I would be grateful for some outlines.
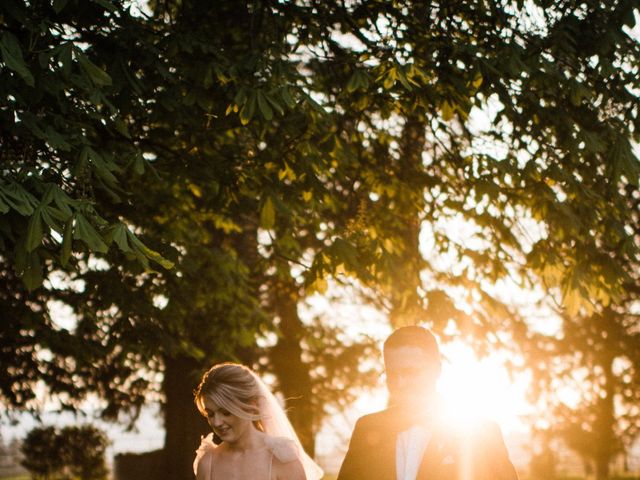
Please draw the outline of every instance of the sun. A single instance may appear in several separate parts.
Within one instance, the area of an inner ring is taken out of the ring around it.
[[[505,433],[526,430],[526,425],[523,418],[531,412],[532,406],[526,401],[526,393],[528,378],[522,375],[514,379],[510,378],[509,374],[504,364],[504,359],[495,354],[481,360],[477,358],[471,348],[461,343],[453,343],[441,347],[444,358],[441,377],[438,384],[438,389],[444,400],[449,418],[453,423],[462,426],[479,419],[488,419],[496,421]]]

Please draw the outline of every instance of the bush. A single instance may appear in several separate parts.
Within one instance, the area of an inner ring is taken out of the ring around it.
[[[108,473],[105,460],[105,452],[109,442],[104,432],[90,424],[78,427],[74,426],[65,427],[59,431],[53,427],[37,427],[28,433],[22,445],[22,451],[24,458],[22,464],[32,474],[32,478],[42,480],[65,480],[69,479],[92,480],[106,480]]]
[[[62,452],[60,439],[58,433],[54,427],[37,427],[30,431],[27,435],[22,444],[21,449],[23,456],[22,465],[32,474],[32,478],[37,479],[49,479],[58,478],[57,474],[61,472],[63,468]]]

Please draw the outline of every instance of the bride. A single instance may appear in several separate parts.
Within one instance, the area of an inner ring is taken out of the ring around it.
[[[197,480],[319,480],[323,475],[323,471],[304,451],[296,434],[278,402],[258,376],[245,366],[232,363],[222,363],[214,366],[204,374],[195,392],[195,402],[201,414],[206,417],[213,433],[203,439],[196,453],[194,471]]]

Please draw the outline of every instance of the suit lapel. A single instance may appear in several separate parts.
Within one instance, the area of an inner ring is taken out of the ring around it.
[[[433,433],[425,451],[417,476],[417,480],[428,480],[451,479],[455,478],[454,473],[456,467],[457,461],[455,453],[455,448],[453,448],[452,438],[443,428],[434,427]]]
[[[380,436],[373,439],[371,452],[372,464],[376,465],[376,479],[397,480],[396,471],[396,447],[397,437],[400,432],[404,431],[420,421],[415,418],[405,416],[399,409],[392,407],[383,412],[376,427],[372,433],[377,432]],[[452,463],[454,459],[450,436],[443,425],[429,423],[424,425],[432,432],[424,453],[417,475],[417,480],[434,480],[442,478],[455,478],[448,473],[455,467]]]
[[[397,480],[396,463],[396,447],[397,437],[403,426],[402,422],[398,421],[399,417],[399,410],[393,407],[386,410],[382,419],[383,425],[380,431],[386,432],[387,438],[384,442],[383,452],[381,452],[381,475],[377,478],[393,480]]]

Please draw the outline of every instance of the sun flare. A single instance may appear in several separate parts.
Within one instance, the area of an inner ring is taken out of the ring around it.
[[[523,417],[530,412],[531,407],[526,398],[527,378],[523,375],[512,380],[500,356],[495,355],[479,360],[469,346],[461,344],[450,344],[442,347],[444,359],[441,377],[438,384],[438,388],[444,399],[448,415],[454,424],[463,425],[476,419],[490,419],[498,422],[505,433],[525,429]]]

